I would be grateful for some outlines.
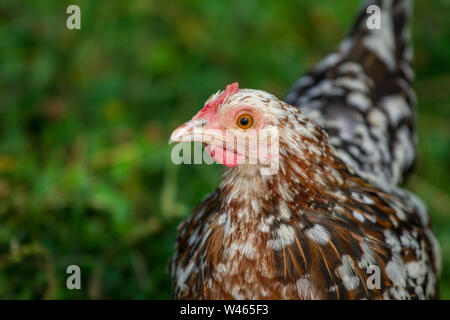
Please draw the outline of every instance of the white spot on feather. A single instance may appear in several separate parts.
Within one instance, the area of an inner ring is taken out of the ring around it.
[[[334,65],[341,60],[341,56],[342,57],[340,53],[332,53],[328,55],[325,58],[320,61],[316,68],[316,70],[320,72],[322,70],[324,70]]]
[[[399,95],[393,95],[383,98],[380,104],[387,113],[389,117],[391,124],[395,126],[399,123],[401,119],[406,118],[411,116],[411,110],[404,97]]]
[[[313,286],[310,280],[304,277],[302,277],[296,281],[297,292],[300,299],[307,300],[312,300],[316,299]]]
[[[397,286],[403,288],[406,284],[406,277],[405,270],[400,259],[399,258],[395,259],[395,257],[393,260],[389,261],[387,265],[386,266],[386,272],[388,276],[389,279],[393,282],[394,286]]]
[[[367,87],[360,79],[356,79],[347,77],[340,77],[335,80],[335,84],[344,88],[351,90],[366,92],[368,92],[368,88]]]
[[[285,219],[289,219],[291,216],[290,210],[288,206],[287,206],[285,202],[281,202],[279,206],[279,208],[280,216]]]
[[[275,239],[268,240],[267,242],[267,246],[276,250],[279,250],[285,247],[290,245],[294,242],[295,234],[293,227],[283,224],[281,224],[279,228],[274,232]]]
[[[358,74],[364,71],[361,65],[357,63],[353,62],[346,62],[339,66],[338,71],[338,72],[343,73],[353,73]]]
[[[353,216],[361,222],[364,222],[365,220],[364,216],[359,212],[355,211],[352,212]]]
[[[350,291],[355,289],[359,286],[360,280],[358,276],[354,273],[354,267],[352,258],[348,255],[343,255],[342,258],[342,264],[336,269],[337,273],[340,277],[346,289]]]
[[[309,238],[313,241],[319,244],[323,245],[327,244],[330,239],[330,234],[327,229],[322,226],[316,223],[314,227],[309,229],[305,232],[308,237]]]
[[[364,94],[360,92],[353,92],[348,95],[347,100],[348,103],[355,106],[356,107],[360,110],[362,111],[366,111],[371,107],[372,103],[370,99]]]

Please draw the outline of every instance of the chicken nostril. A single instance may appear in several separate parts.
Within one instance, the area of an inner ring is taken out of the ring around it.
[[[203,119],[197,119],[199,120],[194,120],[194,127],[200,127],[198,128],[204,127],[207,123],[207,121]]]

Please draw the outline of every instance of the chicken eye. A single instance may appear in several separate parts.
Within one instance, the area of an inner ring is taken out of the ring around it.
[[[249,114],[243,114],[238,117],[237,122],[238,127],[239,127],[243,129],[247,129],[253,126],[254,122],[254,118]]]

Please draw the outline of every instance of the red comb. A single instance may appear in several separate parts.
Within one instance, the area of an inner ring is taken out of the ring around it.
[[[211,107],[214,106],[218,106],[223,103],[224,100],[227,96],[232,95],[238,92],[239,90],[239,86],[237,82],[227,85],[227,86],[224,92],[216,99],[208,104],[207,106],[211,105]]]
[[[225,99],[225,98],[238,92],[239,90],[239,84],[236,82],[228,85],[223,93],[213,101],[209,103],[197,114],[196,118],[205,114],[206,112],[210,113],[215,113],[218,109]]]

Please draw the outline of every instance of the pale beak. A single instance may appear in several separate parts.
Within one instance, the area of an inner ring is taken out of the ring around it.
[[[211,143],[213,139],[223,139],[223,134],[221,130],[215,129],[211,129],[206,127],[207,121],[200,119],[202,120],[194,119],[196,120],[191,120],[179,126],[172,134],[170,138],[169,143],[178,142],[189,142],[193,141],[206,143],[207,144]]]
[[[178,142],[184,142],[193,141],[192,136],[193,136],[194,128],[193,120],[191,120],[181,125],[176,129],[173,132],[169,140],[169,143]]]

